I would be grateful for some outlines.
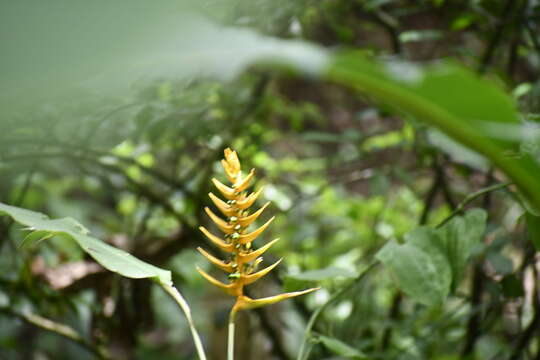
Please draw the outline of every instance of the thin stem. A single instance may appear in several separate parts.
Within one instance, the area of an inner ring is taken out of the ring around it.
[[[333,303],[337,300],[344,294],[352,288],[368,274],[378,263],[377,261],[374,261],[364,269],[361,272],[358,276],[345,286],[331,296],[326,303],[325,303],[315,311],[309,320],[305,330],[303,340],[296,360],[304,360],[308,358],[310,351],[307,347],[308,341],[311,335],[311,331],[317,320],[324,310]]]
[[[485,194],[507,187],[513,183],[511,182],[505,182],[503,183],[495,184],[491,186],[486,187],[477,191],[466,196],[464,200],[458,204],[458,205],[452,213],[437,225],[437,228],[441,227],[453,218],[463,211],[465,206],[472,201]]]
[[[228,329],[228,333],[227,354],[227,360],[234,360],[234,349],[235,327],[235,314],[232,310],[229,317]]]
[[[188,322],[192,335],[199,359],[202,360],[206,360],[206,356],[204,350],[200,337],[195,327],[192,317],[190,308],[187,302],[183,297],[179,291],[172,285],[168,284],[160,283],[161,287],[175,300],[180,307],[184,314]]]
[[[492,62],[495,54],[495,51],[499,43],[502,38],[503,33],[506,27],[512,19],[513,6],[518,2],[511,0],[507,0],[501,13],[501,17],[499,19],[495,29],[493,35],[488,44],[485,53],[483,54],[481,62],[479,66],[478,71],[480,74],[484,74]]]

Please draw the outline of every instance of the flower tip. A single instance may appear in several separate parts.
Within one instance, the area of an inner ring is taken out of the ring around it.
[[[256,299],[252,299],[244,296],[237,299],[237,302],[234,307],[235,311],[242,310],[251,309],[274,304],[280,302],[284,300],[303,295],[313,292],[320,289],[320,287],[316,287],[300,291],[284,293],[277,295],[264,298]]]

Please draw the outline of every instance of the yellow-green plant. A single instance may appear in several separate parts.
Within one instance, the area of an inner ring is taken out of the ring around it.
[[[229,254],[229,259],[225,261],[220,260],[199,247],[199,252],[216,266],[228,273],[228,283],[224,283],[216,279],[199,268],[197,269],[203,277],[229,294],[236,297],[236,301],[230,312],[229,325],[228,358],[233,359],[234,339],[234,323],[236,313],[240,310],[250,309],[276,303],[283,300],[308,293],[318,289],[314,288],[296,292],[284,293],[266,298],[253,299],[245,295],[244,287],[256,281],[268,273],[280,263],[281,259],[264,269],[257,271],[258,266],[262,260],[261,255],[280,239],[276,239],[257,249],[253,247],[253,242],[270,224],[274,220],[274,216],[254,231],[248,232],[248,227],[260,216],[270,203],[266,203],[257,211],[250,213],[249,209],[254,203],[262,192],[262,188],[249,194],[247,191],[255,174],[254,168],[245,177],[242,173],[240,162],[236,152],[228,148],[224,152],[225,158],[221,161],[227,177],[232,184],[228,186],[216,179],[212,179],[215,186],[227,201],[222,200],[212,193],[208,194],[214,204],[226,218],[226,221],[219,217],[206,206],[205,210],[209,217],[225,235],[221,238],[211,233],[204,227],[199,228],[209,240],[219,248]]]

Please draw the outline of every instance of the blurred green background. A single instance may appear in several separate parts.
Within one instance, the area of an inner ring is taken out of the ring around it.
[[[220,277],[194,249],[207,243],[196,228],[210,224],[202,209],[210,204],[211,178],[224,179],[219,162],[226,146],[238,150],[244,169],[257,168],[258,186],[264,185],[263,199],[273,201],[264,218],[278,217],[263,239],[282,238],[265,257],[265,263],[283,257],[279,269],[249,289],[256,298],[318,285],[323,289],[311,295],[242,314],[237,331],[237,359],[296,359],[308,318],[336,292],[348,285],[348,290],[322,313],[309,337],[309,359],[540,359],[540,306],[539,283],[540,215],[520,192],[497,166],[497,160],[538,165],[540,105],[540,4],[536,1],[277,0],[193,1],[51,1],[0,2],[0,70],[0,201],[57,217],[72,217],[86,226],[93,235],[150,263],[172,271],[175,284],[189,302],[210,359],[225,359],[227,315],[232,300],[205,282],[195,269],[196,265]],[[127,279],[104,270],[73,243],[58,236],[23,251],[18,246],[28,232],[4,217],[0,229],[0,359],[91,359],[96,356],[86,348],[31,324],[22,314],[35,314],[73,327],[93,346],[104,346],[114,359],[196,359],[195,350],[183,315],[163,291],[149,281]],[[412,293],[388,261],[370,271],[360,282],[355,279],[386,243],[401,242],[421,225],[435,226],[471,207],[484,209],[488,218],[485,232],[465,260],[471,260],[441,303],[433,304]],[[462,118],[455,128],[486,122],[484,130],[466,137],[473,143],[485,136],[498,144],[498,154],[486,157],[453,140],[416,113],[396,112],[392,99],[365,91],[361,95],[323,74],[331,56],[344,48],[360,49],[367,58],[395,62],[396,82],[410,84],[412,93],[476,115],[506,105],[516,111],[507,127],[492,127],[491,118]],[[445,59],[468,70],[462,81],[423,65]],[[488,89],[506,94],[502,106],[470,85],[480,77],[487,79]],[[414,74],[441,76],[437,88],[415,89]],[[528,172],[531,182],[540,181],[540,173]]]

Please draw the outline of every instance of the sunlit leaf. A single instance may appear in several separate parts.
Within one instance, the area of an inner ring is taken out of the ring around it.
[[[389,268],[398,285],[403,291],[413,299],[423,304],[430,306],[442,304],[446,298],[450,290],[451,279],[451,269],[448,262],[436,248],[426,243],[424,249],[408,243],[400,245],[392,241],[387,244],[378,252],[376,256],[385,266]],[[430,239],[427,237],[420,236],[418,242]]]
[[[27,226],[35,234],[26,241],[33,242],[48,236],[59,236],[68,238],[74,241],[100,264],[107,269],[129,278],[151,278],[163,284],[171,285],[171,275],[170,271],[161,269],[140,260],[128,253],[105,243],[102,241],[88,235],[89,231],[82,225],[73,219],[69,218],[55,219],[50,219],[44,214],[0,203],[0,214],[8,215],[14,220],[19,223]]]

